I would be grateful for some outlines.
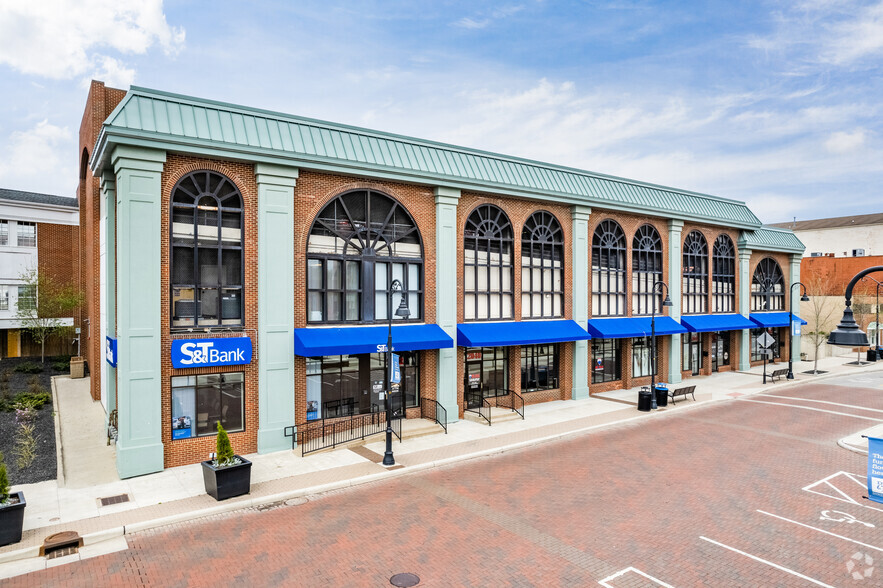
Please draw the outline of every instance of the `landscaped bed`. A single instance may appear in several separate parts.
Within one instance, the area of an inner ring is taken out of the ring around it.
[[[54,408],[51,397],[51,376],[67,373],[69,357],[47,357],[45,363],[41,363],[39,358],[8,358],[0,360],[0,451],[4,454],[10,482],[13,488],[19,485],[55,479],[57,474],[55,433],[53,412]],[[19,467],[19,455],[23,447],[21,420],[28,420],[32,426],[33,441],[28,451],[34,455],[30,465]],[[8,394],[4,395],[4,374],[8,375]],[[24,411],[22,407],[42,403],[42,407]]]

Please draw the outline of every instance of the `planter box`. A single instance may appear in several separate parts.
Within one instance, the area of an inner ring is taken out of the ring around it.
[[[72,379],[85,377],[85,359],[82,357],[72,357],[70,361],[70,376]]]
[[[250,475],[252,463],[239,456],[235,456],[242,462],[236,465],[221,467],[215,467],[210,460],[201,462],[202,466],[206,493],[210,495],[219,501],[250,493]]]
[[[23,492],[18,492],[9,494],[9,498],[17,498],[18,502],[16,504],[0,506],[0,547],[21,541],[24,515],[24,511],[26,504]]]

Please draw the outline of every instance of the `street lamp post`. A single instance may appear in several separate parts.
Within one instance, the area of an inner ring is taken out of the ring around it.
[[[846,307],[840,323],[835,330],[831,332],[828,339],[828,343],[835,346],[854,347],[862,347],[868,345],[868,340],[866,335],[855,322],[851,306],[852,291],[856,283],[865,276],[874,272],[883,271],[883,266],[873,266],[861,271],[853,277],[846,289],[845,295]]]
[[[668,294],[668,286],[661,280],[654,283],[651,293],[652,297],[651,312],[651,385],[650,389],[651,397],[651,409],[657,409],[656,388],[656,376],[657,354],[655,324],[656,302],[656,293],[660,285],[665,289],[665,297],[662,303],[662,307],[671,307],[673,304]]]
[[[789,300],[789,354],[788,371],[786,379],[792,380],[794,379],[793,370],[793,325],[794,321],[793,312],[793,288],[799,285],[802,289],[801,301],[809,301],[809,297],[807,295],[805,285],[800,282],[796,282],[791,285]]]
[[[869,279],[877,283],[875,301],[875,329],[874,346],[875,354],[880,346],[880,339],[879,332],[880,334],[879,311],[879,299],[880,287],[883,283],[869,276],[865,276],[861,280]]]
[[[402,291],[402,296],[400,304],[394,314],[405,319],[410,315],[407,303],[407,296],[403,289],[402,283],[398,279],[394,279],[391,283],[388,292],[387,314],[388,318],[388,339],[386,349],[385,387],[386,393],[386,417],[387,425],[385,438],[386,444],[384,456],[382,462],[383,466],[391,466],[395,464],[392,448],[392,412],[391,381],[390,372],[392,368],[392,297],[394,291]]]

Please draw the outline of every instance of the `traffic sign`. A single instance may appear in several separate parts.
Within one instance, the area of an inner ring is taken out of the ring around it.
[[[768,348],[775,343],[775,339],[767,333],[765,331],[762,335],[757,338],[757,341],[760,346],[764,348]]]

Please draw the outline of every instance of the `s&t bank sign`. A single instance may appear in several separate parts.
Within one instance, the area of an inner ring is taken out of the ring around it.
[[[211,367],[250,364],[252,359],[252,343],[250,337],[237,337],[231,338],[177,339],[172,341],[171,355],[174,368]]]

